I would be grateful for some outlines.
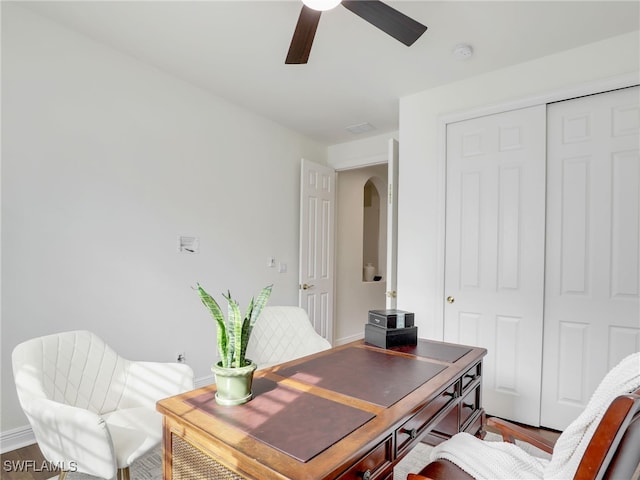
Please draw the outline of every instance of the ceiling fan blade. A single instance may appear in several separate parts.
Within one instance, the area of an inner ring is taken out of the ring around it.
[[[378,0],[343,0],[341,4],[349,10],[409,47],[427,30],[427,27],[389,6]]]
[[[321,12],[310,8],[305,5],[303,5],[293,36],[285,62],[285,64],[306,64],[308,60],[316,31],[320,20]]]

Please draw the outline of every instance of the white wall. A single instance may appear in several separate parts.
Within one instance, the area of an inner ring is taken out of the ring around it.
[[[343,170],[379,164],[388,162],[388,143],[391,138],[398,140],[398,132],[391,132],[363,138],[357,138],[352,141],[328,146],[328,164],[337,170]]]
[[[127,358],[174,362],[177,351],[184,351],[198,378],[209,375],[216,355],[214,323],[191,288],[197,281],[217,297],[229,288],[245,307],[250,297],[266,284],[275,283],[270,304],[297,304],[299,189],[299,162],[302,157],[325,164],[327,148],[282,127],[6,2],[2,14],[2,432],[19,428],[27,423],[18,405],[10,369],[12,347],[30,337],[71,329],[92,329]],[[199,255],[177,254],[176,239],[180,234],[200,237]],[[265,266],[268,255],[288,264],[288,273],[281,274]]]
[[[545,95],[549,92],[560,90],[625,74],[639,80],[640,40],[637,31],[596,43],[412,95],[403,97],[400,102],[399,242],[398,279],[398,308],[415,312],[420,337],[441,338],[442,334],[443,275],[444,175],[442,117],[457,112],[468,111],[518,101],[523,98]]]

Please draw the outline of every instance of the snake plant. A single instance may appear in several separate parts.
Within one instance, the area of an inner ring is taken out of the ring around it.
[[[248,363],[245,358],[246,349],[254,325],[270,296],[272,289],[272,285],[263,288],[256,299],[252,298],[244,316],[242,316],[238,302],[232,298],[229,291],[223,296],[228,302],[228,313],[226,322],[220,307],[213,297],[204,290],[201,285],[197,283],[197,289],[202,303],[207,307],[217,324],[217,343],[220,360],[220,366],[227,368],[238,368],[246,366]]]

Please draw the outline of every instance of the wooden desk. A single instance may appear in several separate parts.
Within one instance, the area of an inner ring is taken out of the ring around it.
[[[392,480],[394,465],[420,441],[436,443],[461,430],[476,435],[483,435],[484,413],[481,404],[482,359],[487,351],[483,349],[419,339],[418,345],[385,350],[358,341],[274,367],[256,372],[253,389],[255,398],[245,405],[233,407],[220,407],[214,400],[215,384],[157,402],[157,408],[164,416],[163,448],[164,458],[163,472],[165,480],[233,479],[280,480],[379,479]]]

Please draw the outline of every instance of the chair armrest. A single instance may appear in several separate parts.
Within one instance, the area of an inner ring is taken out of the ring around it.
[[[407,480],[433,480],[432,478],[426,477],[422,475],[417,474],[409,473],[407,477]]]
[[[517,425],[502,419],[492,417],[487,419],[487,426],[496,428],[502,436],[504,442],[515,443],[515,439],[524,441],[547,453],[552,454],[555,442],[547,439],[537,434]]]
[[[194,389],[194,377],[193,370],[187,364],[173,363],[147,362],[130,362],[128,368],[126,382],[119,408],[146,407],[154,409],[157,401]]]
[[[624,450],[637,452],[638,445],[631,440],[633,434],[627,434],[629,426],[640,410],[640,392],[636,391],[636,394],[621,395],[615,398],[605,412],[589,443],[579,464],[574,478],[578,479],[585,478],[599,478],[603,476],[607,478],[627,478],[627,474],[618,471],[613,473],[609,470],[612,462],[618,463],[618,467],[628,464],[632,467],[628,473],[631,478],[638,479],[637,454],[632,455],[634,462],[620,460],[625,457]],[[637,475],[630,475],[633,468]]]
[[[44,398],[32,398],[24,402],[23,408],[30,422],[37,442],[45,458],[57,466],[70,471],[77,471],[104,478],[112,478],[116,473],[117,468],[111,436],[105,421],[100,415],[85,409],[68,405]]]

